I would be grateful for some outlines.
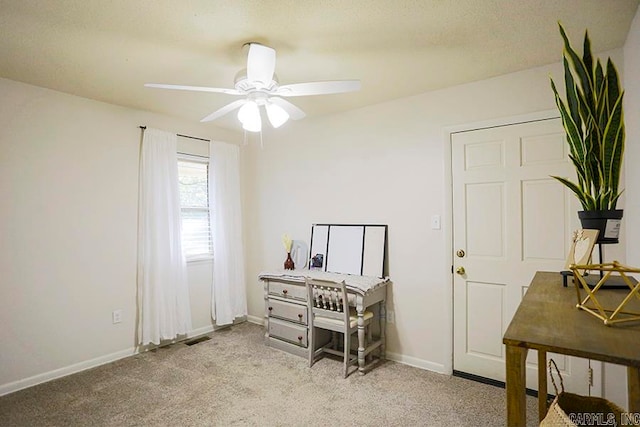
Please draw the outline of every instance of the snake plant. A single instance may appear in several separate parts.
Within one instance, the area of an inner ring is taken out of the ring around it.
[[[552,78],[551,86],[555,95],[555,101],[560,113],[569,146],[569,157],[575,167],[577,174],[577,183],[559,176],[552,176],[569,188],[576,195],[585,211],[606,210],[613,210],[622,191],[618,188],[623,158],[625,139],[625,132],[623,110],[623,91],[620,87],[617,70],[612,61],[608,58],[605,70],[598,58],[594,63],[588,33],[585,32],[583,52],[582,58],[573,50],[563,27],[559,24],[560,32],[564,41],[563,65],[566,100],[561,98]]]

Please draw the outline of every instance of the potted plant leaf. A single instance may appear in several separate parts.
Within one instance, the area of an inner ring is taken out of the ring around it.
[[[598,243],[618,243],[618,235],[623,211],[615,208],[622,191],[619,187],[625,141],[625,132],[623,110],[623,91],[620,86],[617,69],[609,57],[604,69],[599,59],[594,60],[587,31],[585,34],[582,58],[573,50],[563,27],[559,24],[560,32],[564,41],[563,63],[566,101],[562,99],[552,78],[551,85],[564,127],[569,148],[569,157],[575,168],[578,181],[572,181],[563,177],[553,176],[568,188],[577,196],[584,210],[578,212],[583,228],[600,230]]]

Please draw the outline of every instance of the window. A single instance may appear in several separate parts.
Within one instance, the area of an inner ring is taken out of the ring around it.
[[[182,234],[182,245],[183,253],[188,260],[203,258],[210,258],[212,254],[211,234],[210,229],[208,192],[208,163],[206,159],[199,159],[188,156],[180,156],[178,160],[178,169],[181,210]]]

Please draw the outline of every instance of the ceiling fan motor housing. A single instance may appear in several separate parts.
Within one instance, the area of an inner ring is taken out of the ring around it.
[[[236,90],[247,92],[256,91],[254,90],[273,91],[278,88],[278,79],[276,74],[274,73],[271,81],[268,85],[264,85],[260,82],[250,81],[247,76],[247,71],[248,70],[244,69],[236,74],[234,81],[234,86]]]

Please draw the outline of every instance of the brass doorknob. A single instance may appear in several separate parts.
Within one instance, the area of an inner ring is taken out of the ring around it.
[[[465,255],[465,251],[462,249],[460,249],[456,251],[456,255],[460,258],[464,257]]]
[[[465,268],[461,266],[456,269],[456,273],[460,275],[464,275],[465,273]]]

